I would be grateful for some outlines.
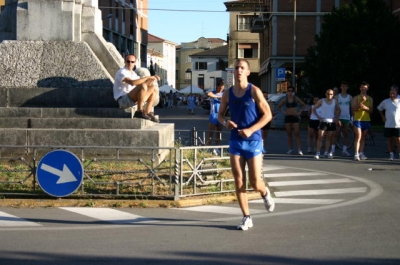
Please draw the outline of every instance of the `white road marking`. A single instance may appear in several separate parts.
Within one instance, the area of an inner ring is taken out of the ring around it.
[[[290,191],[274,192],[275,196],[278,197],[300,196],[311,195],[325,195],[336,194],[357,193],[364,193],[368,190],[367,189],[366,187],[363,187],[359,188],[350,188],[334,189],[330,189],[310,190],[300,190]]]
[[[206,205],[204,206],[199,206],[184,208],[175,208],[178,210],[192,211],[201,212],[217,213],[224,214],[240,215],[242,213],[239,207],[231,207]],[[251,209],[251,213],[253,214],[264,213],[267,211],[265,210],[259,210]]]
[[[98,208],[76,207],[60,207],[60,209],[76,213],[96,219],[108,222],[115,224],[129,224],[147,222],[154,222],[155,220],[117,210],[108,208]]]
[[[320,205],[326,205],[338,203],[344,201],[343,199],[303,199],[285,198],[274,198],[275,203],[278,204],[301,204]],[[248,202],[250,203],[263,203],[263,200],[261,199],[257,200],[254,200]]]
[[[268,185],[272,187],[285,186],[304,185],[323,184],[328,184],[345,183],[349,183],[356,182],[356,181],[349,179],[341,178],[343,179],[326,179],[310,180],[290,181],[280,181],[268,182]]]
[[[0,211],[0,227],[14,227],[25,226],[23,227],[30,226],[41,226],[40,224],[33,222],[31,222],[25,219],[12,215]]]
[[[329,174],[318,172],[304,172],[302,173],[296,172],[294,173],[271,173],[263,174],[264,176],[264,178],[272,178],[289,177],[300,177],[317,176],[322,176],[327,175]]]
[[[265,171],[269,171],[278,170],[284,169],[284,167],[277,166],[271,165],[265,165],[267,166],[263,166],[263,170]]]

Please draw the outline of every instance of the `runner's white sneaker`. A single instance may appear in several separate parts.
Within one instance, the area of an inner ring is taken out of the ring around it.
[[[319,159],[320,157],[320,153],[318,151],[314,157],[315,159]]]
[[[328,156],[329,159],[333,159],[333,154],[331,153],[329,153]]]
[[[301,155],[302,157],[303,153],[302,150],[298,150],[298,155]]]
[[[237,227],[238,230],[243,230],[245,231],[249,229],[247,228],[251,228],[253,227],[253,223],[251,218],[250,216],[247,216],[243,217],[242,221]]]
[[[262,196],[263,202],[264,200],[264,205],[268,212],[272,212],[274,211],[275,203],[273,199],[270,194],[270,192],[267,188],[267,194],[266,196]]]
[[[356,161],[360,161],[360,159],[359,155],[354,155],[354,160]]]

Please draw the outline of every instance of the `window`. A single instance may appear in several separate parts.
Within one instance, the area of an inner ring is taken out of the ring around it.
[[[216,70],[225,70],[228,66],[228,62],[226,62],[221,59],[219,59],[217,63],[216,61]]]
[[[207,70],[207,62],[196,62],[195,65],[195,70]]]
[[[248,43],[244,44],[238,44],[238,58],[258,58],[258,44],[256,43]]]
[[[252,16],[238,16],[238,29],[239,31],[244,30],[248,30],[248,32],[251,28],[251,22]]]
[[[198,79],[197,86],[203,89],[204,89],[204,76],[203,74],[199,74]]]

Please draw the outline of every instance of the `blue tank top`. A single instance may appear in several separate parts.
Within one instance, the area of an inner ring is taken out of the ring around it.
[[[255,124],[259,119],[259,111],[258,107],[254,101],[251,94],[251,88],[253,84],[249,83],[245,93],[242,97],[239,98],[234,95],[233,90],[233,85],[229,90],[229,105],[231,117],[231,120],[237,124],[239,128],[232,129],[230,135],[230,140],[251,141],[261,141],[261,130],[258,130],[252,134],[249,138],[245,138],[241,137],[238,133],[238,129],[248,128]]]

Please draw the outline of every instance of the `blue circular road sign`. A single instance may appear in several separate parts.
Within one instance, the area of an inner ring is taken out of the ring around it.
[[[38,165],[36,174],[37,180],[41,188],[49,195],[57,197],[62,197],[70,195],[78,189],[82,182],[84,171],[83,166],[79,158],[69,151],[61,150],[57,150],[50,152],[43,156]]]

